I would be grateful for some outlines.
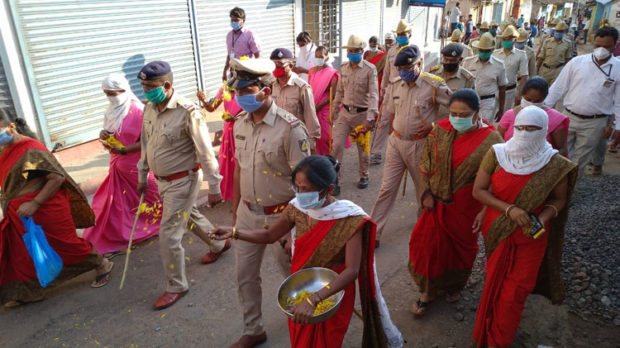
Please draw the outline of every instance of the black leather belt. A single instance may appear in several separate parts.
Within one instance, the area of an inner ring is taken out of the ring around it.
[[[483,100],[491,98],[495,98],[495,94],[490,95],[482,96],[481,95],[480,100]]]
[[[506,91],[510,90],[515,89],[517,85],[515,84],[507,86],[506,87]]]
[[[609,116],[605,114],[586,115],[584,115],[576,113],[565,107],[566,110],[575,116],[576,116],[582,119],[592,119],[605,118]]]
[[[543,63],[542,65],[547,68],[550,69],[555,69],[560,67],[564,65],[564,63],[561,64],[556,66],[557,67],[552,67],[548,65]]]
[[[348,112],[355,113],[359,113],[364,112],[368,110],[368,108],[352,107],[348,106],[343,104],[343,106]]]

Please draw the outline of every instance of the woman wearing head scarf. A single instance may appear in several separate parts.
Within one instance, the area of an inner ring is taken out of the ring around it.
[[[114,73],[103,79],[102,88],[109,101],[109,105],[104,115],[104,127],[100,134],[100,138],[105,147],[110,151],[109,173],[93,197],[92,206],[96,216],[96,225],[85,230],[83,236],[88,240],[102,253],[114,253],[126,247],[130,236],[140,198],[136,191],[138,179],[137,163],[140,157],[140,135],[142,130],[143,110],[143,105],[132,92],[129,83],[122,74]],[[148,190],[144,198],[144,205],[147,209],[141,212],[133,240],[139,242],[158,234],[161,214],[160,210],[161,204],[154,178],[151,173],[148,182]]]
[[[477,312],[473,335],[474,345],[478,347],[509,347],[517,331],[527,296],[533,292],[547,296],[554,304],[563,301],[564,293],[560,272],[563,242],[569,202],[577,176],[577,165],[560,155],[547,141],[548,118],[545,111],[535,106],[529,106],[522,109],[516,117],[514,124],[514,135],[507,143],[494,145],[485,156],[477,175],[473,192],[474,197],[487,207],[482,227],[487,259],[487,276]]]
[[[328,49],[324,46],[318,46],[315,52],[315,66],[309,70],[309,82],[312,87],[316,113],[321,127],[321,136],[316,145],[316,153],[320,155],[327,155],[331,152],[332,134],[332,125],[334,120],[330,118],[331,109],[330,105],[334,98],[339,77],[338,71],[329,65],[329,54]]]
[[[493,144],[503,141],[492,126],[482,120],[479,114],[480,101],[475,91],[471,89],[459,89],[452,95],[449,102],[450,116],[436,124],[427,138],[422,152],[420,168],[423,176],[423,184],[421,202],[424,211],[418,220],[411,235],[410,244],[410,272],[421,293],[420,299],[412,306],[412,312],[417,315],[424,315],[428,305],[440,290],[446,291],[446,302],[457,302],[460,298],[460,293],[466,284],[478,251],[478,230],[483,217],[482,206],[472,196],[473,183],[481,160]]]

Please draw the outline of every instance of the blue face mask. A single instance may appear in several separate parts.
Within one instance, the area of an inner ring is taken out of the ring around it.
[[[555,39],[562,39],[564,35],[564,33],[558,32],[554,32],[554,34],[553,34]]]
[[[325,203],[326,197],[320,199],[318,190],[311,192],[305,192],[301,193],[297,192],[296,195],[297,200],[301,208],[306,209],[316,209],[321,207]]]
[[[231,21],[230,24],[230,25],[233,29],[233,30],[237,31],[241,29],[241,27],[242,27],[240,22]]]
[[[550,34],[553,35],[555,34],[555,29],[549,29]]]
[[[263,101],[257,101],[256,97],[262,90],[260,91],[255,94],[245,95],[242,96],[238,94],[235,95],[235,98],[240,107],[247,112],[251,113],[255,111],[263,105]]]
[[[411,70],[400,70],[398,71],[399,75],[403,81],[408,82],[410,82],[416,79],[418,76],[413,69],[409,69]]]
[[[473,127],[473,115],[469,117],[466,118],[462,117],[457,117],[450,115],[449,116],[449,120],[455,130],[460,131],[464,131]]]
[[[144,92],[144,95],[147,100],[152,102],[155,103],[159,103],[163,102],[166,98],[168,96],[164,92],[163,86],[159,86],[159,87],[152,89],[148,91]]]
[[[347,56],[350,62],[355,63],[359,63],[362,59],[362,53],[348,53]]]
[[[485,52],[479,51],[478,53],[479,59],[483,60],[487,60],[491,58],[492,52]]]
[[[13,140],[14,136],[13,134],[8,134],[6,130],[4,131],[0,131],[0,146],[3,145],[5,145],[9,143]]]
[[[409,38],[406,36],[402,37],[396,37],[396,41],[399,46],[404,46],[408,44],[409,42]]]
[[[524,42],[522,43],[515,43],[515,47],[519,49],[523,49],[525,47],[526,43]]]

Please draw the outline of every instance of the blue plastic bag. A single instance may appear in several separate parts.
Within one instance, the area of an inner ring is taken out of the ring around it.
[[[51,248],[40,225],[37,225],[31,217],[20,217],[24,224],[26,232],[22,237],[27,250],[33,261],[38,279],[41,286],[45,288],[59,275],[63,267],[62,258]]]

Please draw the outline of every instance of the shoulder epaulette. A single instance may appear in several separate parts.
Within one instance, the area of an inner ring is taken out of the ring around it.
[[[290,125],[293,126],[301,122],[300,121],[300,120],[292,114],[283,109],[279,108],[277,108],[276,114],[283,119]]]
[[[303,88],[307,86],[309,86],[309,84],[305,81],[299,77],[295,77],[293,80],[293,83],[297,86],[301,88]]]
[[[462,77],[463,75],[465,79],[470,80],[474,78],[474,76],[470,71],[466,69],[461,67],[461,71]]]
[[[433,74],[427,73],[423,73],[422,76],[423,79],[432,84],[435,85],[438,83],[445,82],[445,80],[441,77]]]
[[[177,100],[177,104],[182,106],[185,109],[190,112],[194,111],[195,110],[200,110],[200,108],[194,103],[182,97],[178,97]]]

